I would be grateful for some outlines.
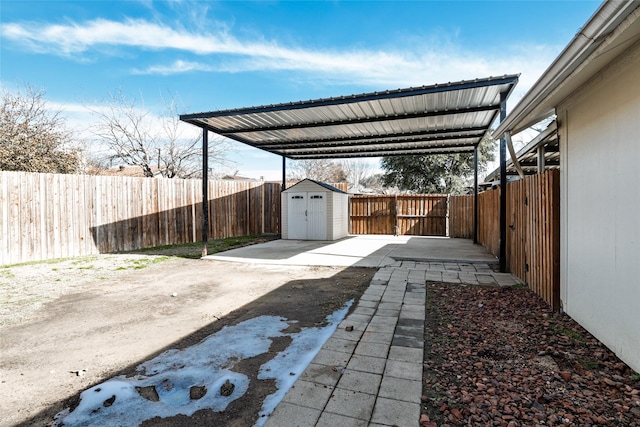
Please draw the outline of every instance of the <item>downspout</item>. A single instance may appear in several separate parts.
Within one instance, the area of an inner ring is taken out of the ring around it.
[[[546,167],[545,150],[544,145],[542,145],[537,148],[537,162],[536,160],[537,168],[537,173],[540,174],[544,172]]]
[[[504,134],[504,138],[506,141],[507,145],[513,165],[518,173],[521,179],[525,178],[524,177],[524,173],[518,159],[513,146],[510,132],[506,131]]]

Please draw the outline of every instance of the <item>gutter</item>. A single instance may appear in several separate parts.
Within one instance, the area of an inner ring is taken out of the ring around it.
[[[604,2],[585,25],[574,37],[569,44],[548,68],[507,117],[496,129],[493,134],[502,136],[507,132],[515,134],[548,117],[555,113],[555,106],[550,106],[542,112],[532,115],[537,107],[541,106],[546,98],[560,87],[567,84],[567,77],[581,65],[606,39],[615,28],[634,10],[640,6],[640,2],[636,0],[632,1],[609,0]]]

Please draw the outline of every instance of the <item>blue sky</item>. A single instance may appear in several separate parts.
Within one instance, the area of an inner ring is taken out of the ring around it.
[[[57,1],[1,0],[0,84],[9,91],[24,83],[45,90],[50,105],[64,111],[70,126],[83,131],[92,118],[84,112],[86,106],[100,105],[110,92],[118,91],[144,101],[144,106],[159,115],[163,109],[162,97],[172,92],[182,100],[181,112],[189,113],[303,100],[516,73],[521,73],[520,81],[508,105],[514,105],[598,8],[601,1],[189,1],[185,0],[167,1]],[[281,175],[281,158],[237,143],[230,157],[240,175],[278,180]]]

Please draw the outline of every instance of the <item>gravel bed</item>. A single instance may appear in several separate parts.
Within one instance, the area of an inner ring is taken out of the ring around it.
[[[427,318],[425,328],[425,357],[421,423],[422,427],[465,426],[628,426],[640,426],[640,376],[617,358],[612,352],[566,315],[552,312],[544,302],[528,289],[497,289],[429,282],[427,286]]]

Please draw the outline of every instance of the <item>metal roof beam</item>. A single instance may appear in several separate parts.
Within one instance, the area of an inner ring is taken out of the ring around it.
[[[520,165],[523,169],[526,168],[534,168],[534,169],[538,167],[537,160],[532,160],[534,161],[521,162]],[[557,161],[545,160],[545,165],[548,166],[558,166],[560,165],[559,161]],[[512,164],[508,166],[509,171],[510,170],[515,170]]]
[[[257,143],[253,146],[260,148],[263,146],[273,146],[274,143],[279,143],[283,145],[294,144],[303,144],[306,146],[312,144],[336,143],[362,141],[381,141],[406,139],[407,141],[418,140],[411,137],[432,136],[452,136],[463,138],[480,136],[481,138],[486,132],[486,126],[479,126],[477,127],[445,129],[439,130],[424,130],[412,132],[399,132],[380,135],[361,135],[345,137],[306,139],[271,140]],[[429,137],[423,140],[430,140]]]
[[[307,149],[350,147],[365,147],[375,145],[391,146],[392,145],[419,145],[427,143],[443,144],[447,146],[474,145],[481,141],[479,136],[452,136],[423,139],[371,139],[366,141],[346,142],[347,143],[340,142],[312,143],[314,144],[304,143],[293,143],[269,144],[255,144],[254,146],[258,148],[275,149],[286,151],[288,149]],[[455,141],[462,141],[456,144]],[[450,141],[454,142],[447,144]]]
[[[374,144],[374,146],[366,145],[359,145],[344,147],[329,147],[325,146],[306,149],[306,148],[290,148],[285,149],[275,148],[273,149],[286,155],[311,154],[326,152],[331,152],[335,153],[356,151],[361,152],[372,152],[380,150],[386,151],[395,150],[428,150],[451,149],[464,149],[468,148],[473,149],[477,145],[473,142],[468,143],[450,144],[426,145],[407,146],[406,144],[394,145],[396,144]]]
[[[362,123],[385,122],[400,120],[404,120],[428,117],[432,117],[474,113],[478,112],[495,111],[499,109],[499,105],[482,106],[456,109],[454,110],[430,111],[370,117],[359,117],[340,120],[311,122],[270,125],[250,127],[246,127],[235,129],[229,129],[225,132],[219,134],[230,137],[237,134],[296,129],[324,127],[349,125]]]
[[[518,80],[519,75],[507,75],[500,77],[492,77],[459,82],[418,87],[418,88],[401,89],[332,98],[321,99],[312,101],[305,101],[279,104],[264,106],[235,109],[180,115],[180,119],[184,121],[189,121],[192,119],[201,119],[213,117],[220,117],[283,111],[347,104],[377,100],[415,96],[444,92],[502,85],[514,85]]]
[[[322,159],[327,158],[331,159],[336,158],[349,158],[393,156],[416,155],[440,155],[463,154],[473,154],[473,148],[465,148],[461,150],[446,150],[442,151],[424,150],[414,150],[392,151],[387,152],[383,151],[375,152],[353,152],[334,153],[312,154],[286,155],[286,157],[294,160],[313,159]]]

